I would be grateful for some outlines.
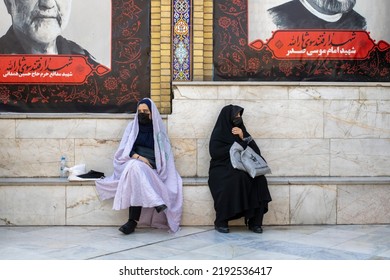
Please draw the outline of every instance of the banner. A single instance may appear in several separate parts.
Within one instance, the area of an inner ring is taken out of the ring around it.
[[[33,1],[19,1],[12,5],[6,0],[0,10],[1,17],[0,24],[0,112],[53,113],[53,112],[70,113],[88,112],[95,113],[112,113],[135,112],[137,102],[144,97],[150,97],[150,1],[144,0],[87,0],[79,1],[65,0],[52,7],[42,7],[47,4],[34,5]]]
[[[390,82],[390,31],[387,27],[390,21],[385,11],[390,11],[390,1],[378,0],[373,3],[369,0],[345,0],[341,1],[325,0],[223,0],[214,2],[214,80],[261,81],[333,81],[356,82]]]

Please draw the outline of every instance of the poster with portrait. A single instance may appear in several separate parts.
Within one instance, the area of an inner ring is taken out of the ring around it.
[[[387,14],[390,9],[390,1],[384,0],[371,1],[367,0],[223,0],[214,2],[214,80],[259,81],[329,81],[360,82],[390,82],[390,77],[390,19]]]
[[[5,0],[0,6],[0,112],[53,113],[112,113],[135,112],[137,102],[144,97],[150,97],[150,0],[87,0],[31,1]]]

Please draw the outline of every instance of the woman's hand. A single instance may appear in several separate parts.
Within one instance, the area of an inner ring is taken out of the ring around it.
[[[135,154],[131,157],[133,158],[141,161],[148,165],[151,168],[153,168],[148,159],[147,158],[137,154]]]
[[[149,161],[146,157],[140,156],[139,156],[138,160],[140,160],[146,164],[151,168],[153,168]]]
[[[243,132],[241,128],[237,127],[233,127],[232,130],[232,134],[234,135],[238,135],[242,141],[243,139]]]

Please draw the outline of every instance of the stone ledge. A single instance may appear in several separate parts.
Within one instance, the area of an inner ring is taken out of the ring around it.
[[[0,112],[0,119],[13,119],[11,120],[18,119],[116,119],[126,119],[130,120],[134,119],[135,113],[120,113],[116,114],[102,113],[20,113]],[[161,114],[162,119],[165,120],[167,119],[168,115],[164,114]]]
[[[390,176],[376,177],[295,177],[269,176],[267,178],[269,185],[311,185],[315,184],[338,185],[368,185],[372,184],[377,185],[390,185]],[[69,181],[66,179],[46,177],[47,178],[23,178],[20,177],[16,178],[0,178],[0,186],[35,186],[66,185],[85,185],[89,186],[94,185],[94,181]],[[183,177],[183,186],[203,186],[208,184],[208,177]]]
[[[351,87],[389,87],[390,83],[386,82],[326,82],[304,81],[288,81],[290,82],[282,81],[267,81],[263,82],[245,81],[192,81],[175,81],[171,83],[174,86],[311,86],[334,86],[338,87],[342,86]]]
[[[267,176],[268,183],[271,185],[311,185],[315,184],[338,185],[368,185],[372,184],[379,185],[386,185],[390,184],[390,176],[377,177],[371,176],[373,177],[364,176],[366,177],[358,177],[354,176],[346,177],[325,177],[315,176],[311,177],[299,176],[291,177],[293,176]],[[208,177],[183,177],[183,185],[187,186],[208,185]]]
[[[286,177],[268,176],[271,195],[273,200],[264,221],[264,225],[321,224],[359,224],[390,223],[390,206],[388,202],[390,198],[390,176],[379,177]],[[0,226],[6,225],[121,225],[128,217],[128,210],[112,211],[112,200],[99,201],[93,181],[70,182],[66,179],[54,178],[0,178]],[[207,177],[184,177],[183,182],[183,210],[182,225],[212,225],[215,218],[215,212],[213,206],[213,200],[207,182]],[[232,225],[243,225],[243,220],[232,221]]]

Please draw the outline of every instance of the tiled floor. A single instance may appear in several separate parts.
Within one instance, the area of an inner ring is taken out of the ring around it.
[[[127,236],[120,233],[116,227],[75,227],[71,226],[29,227],[0,227],[0,260],[82,260],[86,259],[101,260],[124,260],[128,259],[147,260],[159,259],[182,260],[230,260],[234,259],[241,260],[301,260],[374,260],[379,259],[390,260],[390,225],[323,225],[321,226],[264,226],[264,234],[255,234],[242,227],[231,227],[231,232],[227,234],[218,233],[211,227],[183,227],[181,231],[175,234],[170,234],[163,230],[144,228],[137,229],[133,234]]]

